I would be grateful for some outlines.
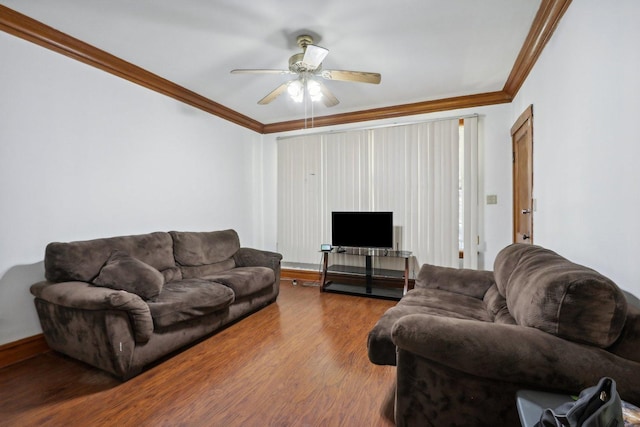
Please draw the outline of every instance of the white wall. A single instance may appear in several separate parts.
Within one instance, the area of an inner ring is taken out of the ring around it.
[[[499,251],[512,241],[512,225],[511,206],[512,202],[511,171],[511,160],[510,117],[511,107],[507,104],[465,109],[399,118],[388,120],[373,121],[354,124],[303,130],[276,134],[265,135],[264,140],[265,146],[275,151],[278,137],[318,132],[323,132],[398,124],[449,117],[454,117],[475,114],[479,115],[479,149],[481,180],[479,200],[481,204],[481,225],[479,231],[481,235],[481,246],[480,267],[492,270],[495,257]],[[486,194],[498,195],[498,205],[485,205]],[[274,200],[278,194],[274,191],[270,199]]]
[[[0,345],[41,333],[29,286],[43,277],[44,248],[49,241],[67,241],[173,229],[201,231],[234,228],[238,231],[243,245],[275,250],[275,233],[272,238],[263,220],[274,222],[275,209],[266,198],[275,183],[263,180],[264,162],[275,161],[275,154],[261,144],[262,136],[129,82],[4,33],[0,32],[0,225]]]
[[[236,227],[244,245],[276,250],[276,135],[262,136],[100,71],[0,32],[0,207],[0,345],[41,332],[28,286],[43,277],[42,259],[45,245],[52,240],[63,241],[170,229],[207,230]],[[633,22],[640,12],[637,0],[620,0],[614,5],[596,0],[575,0],[513,103],[326,128],[322,131],[400,123],[476,113],[480,115],[482,231],[483,267],[491,269],[497,252],[511,242],[511,152],[510,127],[528,104],[534,104],[534,150],[535,242],[551,248],[573,260],[594,267],[618,282],[624,288],[640,294],[639,266],[634,253],[640,251],[640,240],[636,239],[636,216],[640,209],[640,168],[635,165],[640,149],[634,118],[640,111],[640,84],[634,73],[640,66],[640,28]],[[484,205],[486,194],[498,195],[498,205]]]
[[[576,262],[587,265],[610,277],[626,290],[640,294],[640,245],[638,219],[640,211],[640,165],[640,135],[637,124],[640,113],[640,48],[638,44],[640,37],[640,3],[636,0],[619,0],[615,2],[604,2],[600,0],[577,0],[571,4],[550,41],[512,105],[511,122],[529,105],[533,103],[534,119],[534,196],[537,200],[537,210],[534,214],[534,242],[554,250]]]

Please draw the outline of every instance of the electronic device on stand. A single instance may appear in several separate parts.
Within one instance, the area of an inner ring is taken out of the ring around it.
[[[409,283],[409,259],[412,253],[407,251],[393,250],[394,239],[393,212],[334,211],[332,215],[332,245],[324,244],[320,246],[323,256],[320,291],[342,293],[390,299],[399,299],[407,292]],[[389,259],[395,258],[404,259],[404,271],[378,268],[374,268],[373,260],[377,258],[379,262],[383,258]],[[336,260],[350,259],[353,264],[359,264],[356,257],[364,257],[364,266],[338,264],[329,266],[329,259],[330,255]],[[382,282],[399,282],[402,286],[381,286]],[[335,276],[337,280],[327,280],[328,275]]]

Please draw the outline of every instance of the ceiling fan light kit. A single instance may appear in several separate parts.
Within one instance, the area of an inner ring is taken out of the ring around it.
[[[321,85],[317,80],[308,80],[301,78],[296,80],[292,80],[287,83],[287,92],[293,101],[300,104],[307,95],[312,101],[320,101],[323,97]]]
[[[287,87],[287,91],[290,97],[296,102],[302,102],[304,95],[304,88],[300,80],[293,80],[288,83]]]
[[[307,83],[307,90],[311,99],[314,101],[320,100],[321,99],[323,95],[321,90],[320,83],[314,80],[309,80]]]
[[[230,72],[236,74],[242,73],[249,74],[292,74],[298,76],[293,79],[280,85],[260,100],[258,104],[265,105],[271,102],[286,91],[295,102],[301,102],[307,97],[313,101],[322,101],[326,107],[336,106],[340,102],[327,87],[319,79],[379,84],[382,76],[378,73],[341,70],[322,70],[322,63],[328,54],[329,50],[313,44],[313,38],[308,35],[299,35],[296,42],[303,52],[292,55],[289,59],[289,70],[259,69],[235,69]]]

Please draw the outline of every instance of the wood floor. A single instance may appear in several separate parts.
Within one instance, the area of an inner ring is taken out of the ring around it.
[[[394,381],[394,367],[372,365],[367,358],[366,343],[367,333],[383,312],[396,303],[392,301],[325,293],[320,294],[317,287],[292,286],[291,281],[283,281],[277,302],[165,361],[124,383],[96,369],[56,353],[50,352],[0,370],[0,426],[342,426],[388,426],[393,424],[384,414],[383,408]]]

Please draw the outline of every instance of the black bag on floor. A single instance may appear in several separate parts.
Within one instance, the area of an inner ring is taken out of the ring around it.
[[[612,378],[603,377],[596,386],[590,387],[583,390],[576,401],[566,403],[554,409],[545,409],[535,427],[624,427],[621,399],[616,389],[616,383]]]

